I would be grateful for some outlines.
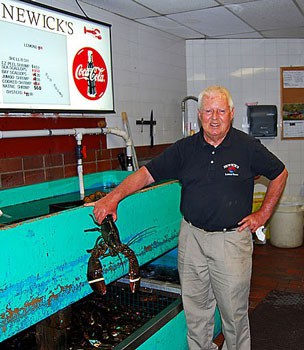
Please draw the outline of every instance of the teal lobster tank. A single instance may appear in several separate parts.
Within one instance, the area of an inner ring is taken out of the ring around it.
[[[86,250],[92,248],[99,232],[85,232],[86,229],[96,227],[91,218],[92,208],[80,205],[60,212],[50,213],[49,206],[59,202],[77,201],[79,197],[78,188],[78,178],[76,177],[0,191],[0,207],[4,214],[12,217],[14,223],[10,223],[5,215],[1,217],[0,241],[1,249],[0,289],[1,293],[0,304],[0,342],[35,324],[83,298],[92,292],[86,277],[89,255]],[[127,243],[136,237],[131,245],[141,265],[156,259],[177,246],[177,242],[181,217],[179,208],[180,198],[180,184],[174,180],[146,188],[126,198],[119,204],[117,225],[122,243]],[[98,189],[113,188],[131,173],[124,171],[107,171],[84,176],[84,185],[87,194]],[[128,262],[126,257],[105,257],[101,260],[106,285],[120,278],[128,273]],[[171,326],[163,326],[153,337],[164,336],[164,331],[181,327],[180,335],[185,345],[186,328],[183,312],[179,312],[170,322]],[[146,340],[139,349],[145,349]],[[147,349],[154,349],[150,345]],[[217,325],[220,322],[217,316]],[[219,333],[218,326],[215,332]]]

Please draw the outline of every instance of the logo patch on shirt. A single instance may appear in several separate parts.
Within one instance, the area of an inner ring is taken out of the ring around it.
[[[237,172],[239,168],[238,164],[230,163],[223,166],[223,167],[225,171],[225,176],[239,176],[239,174]]]

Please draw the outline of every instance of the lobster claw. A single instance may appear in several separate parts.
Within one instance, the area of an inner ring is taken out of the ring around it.
[[[128,253],[127,255],[129,259],[129,281],[131,292],[134,293],[140,288],[140,273],[139,264],[136,256],[134,252],[128,247],[127,249]]]
[[[87,276],[88,282],[93,290],[98,293],[105,295],[106,293],[106,287],[103,275],[102,267],[100,262],[99,259],[91,255],[88,262]]]
[[[122,254],[128,259],[129,265],[129,279],[131,292],[134,293],[140,288],[140,270],[138,261],[134,251],[128,245],[121,242],[118,229],[115,224],[112,215],[107,216],[100,225],[95,221],[94,217],[90,215],[93,221],[99,227],[85,230],[85,232],[92,231],[98,231],[102,234],[97,238],[93,248],[86,251],[92,254],[88,262],[87,278],[90,285],[93,290],[103,295],[106,294],[106,287],[103,275],[102,267],[99,258],[109,256],[113,257]]]
[[[131,292],[134,293],[138,290],[139,290],[140,284],[140,277],[135,278],[131,278],[131,277],[130,275],[130,280],[129,278]]]

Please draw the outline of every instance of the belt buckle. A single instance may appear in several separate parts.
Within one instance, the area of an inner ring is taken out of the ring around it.
[[[230,232],[236,230],[237,230],[238,227],[233,227],[229,228],[225,228],[224,227],[223,232]]]

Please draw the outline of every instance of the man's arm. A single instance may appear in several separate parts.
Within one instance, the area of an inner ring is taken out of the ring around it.
[[[260,227],[264,225],[271,216],[274,210],[276,205],[278,202],[285,187],[288,175],[286,168],[285,168],[280,175],[279,175],[273,180],[269,184],[261,208],[257,211],[249,215],[242,220],[239,224],[240,226],[239,231],[241,231],[247,227],[249,227],[252,232],[254,232]]]
[[[143,166],[138,170],[134,173],[130,175],[124,180],[112,191],[104,197],[97,201],[92,203],[85,204],[85,206],[93,206],[94,208],[93,213],[97,222],[100,224],[104,219],[107,215],[112,214],[114,222],[117,218],[117,207],[120,201],[129,195],[133,193],[154,182],[153,178],[145,166]]]

